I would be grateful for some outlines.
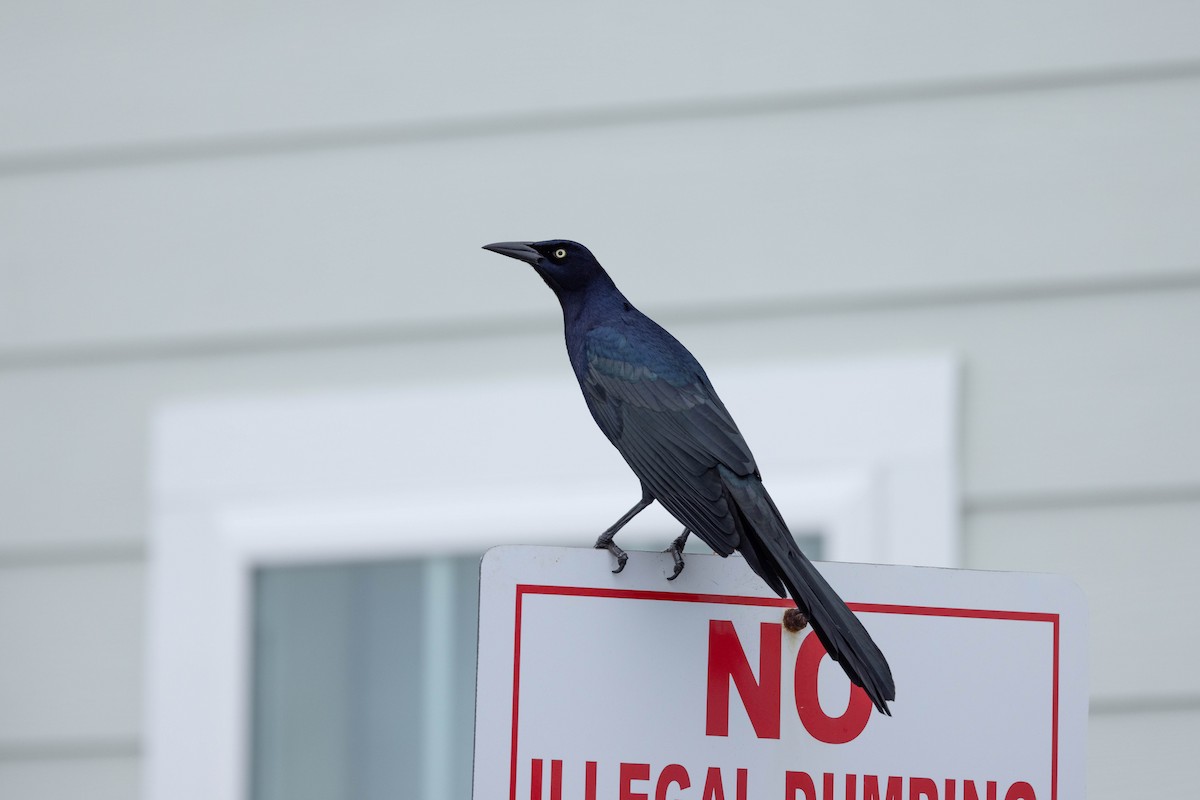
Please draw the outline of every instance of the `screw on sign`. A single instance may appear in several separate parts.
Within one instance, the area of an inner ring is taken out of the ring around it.
[[[753,670],[732,620],[709,619],[705,735],[715,737],[729,736],[729,716],[735,690],[758,739],[779,739],[781,730],[783,665],[781,623],[760,623],[758,677]],[[784,776],[784,800],[1037,800],[1032,784],[1021,780],[1002,786],[999,782],[917,776],[819,773],[788,770]],[[691,768],[673,762],[658,769],[647,763],[621,762],[617,770],[616,800],[672,800],[685,797],[703,800],[751,800],[751,783],[748,769]],[[864,690],[852,684],[847,708],[838,716],[830,716],[821,705],[818,688],[821,661],[828,655],[815,634],[804,637],[792,669],[796,714],[810,737],[825,744],[840,745],[852,742],[865,730],[874,707]],[[530,800],[564,800],[563,761],[534,758],[531,762]],[[569,795],[589,800],[612,796],[610,787],[598,794],[598,761],[584,763],[581,792]]]

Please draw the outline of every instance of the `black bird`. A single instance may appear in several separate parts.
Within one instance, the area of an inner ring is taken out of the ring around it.
[[[682,548],[691,531],[723,557],[737,550],[757,575],[782,597],[787,590],[827,650],[854,683],[863,688],[880,712],[891,714],[886,703],[896,696],[889,664],[865,628],[799,549],[763,484],[749,448],[698,361],[671,334],[632,306],[588,249],[572,240],[486,244],[485,249],[529,263],[554,292],[562,306],[567,352],[593,418],[642,483],[642,499],[599,537],[595,545],[615,555],[619,573],[629,557],[612,538],[633,517],[657,499],[685,528],[668,549],[674,559],[674,579],[683,568]]]

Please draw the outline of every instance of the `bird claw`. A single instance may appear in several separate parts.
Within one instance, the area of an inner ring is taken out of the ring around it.
[[[617,568],[612,570],[612,574],[617,574],[623,571],[628,560],[628,554],[613,541],[611,537],[607,539],[603,536],[594,545],[595,549],[603,549],[608,551],[617,559]]]
[[[680,575],[684,568],[685,564],[683,557],[683,549],[688,533],[685,529],[684,534],[672,541],[671,545],[663,552],[670,553],[674,561],[673,574],[666,579],[669,581],[673,581]]]
[[[675,557],[675,561],[673,569],[673,574],[666,579],[669,581],[674,581],[681,573],[685,565],[682,557],[677,554],[673,551],[669,551]]]

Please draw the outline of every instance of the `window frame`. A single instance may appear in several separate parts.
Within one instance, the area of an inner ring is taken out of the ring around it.
[[[488,384],[417,386],[178,403],[160,410],[153,429],[146,789],[151,800],[245,800],[249,786],[253,572],[260,567],[293,563],[415,557],[428,558],[476,552],[499,543],[558,544],[578,535],[582,547],[638,498],[637,482],[588,423],[575,389],[564,379],[537,376]],[[947,354],[890,358],[795,361],[728,367],[713,376],[757,456],[765,482],[794,530],[820,530],[829,560],[957,566],[959,559],[957,462],[958,396],[956,360]],[[453,419],[453,430],[413,429],[413,420]],[[503,452],[508,473],[497,480],[491,453]],[[631,523],[626,545],[647,542],[635,529],[651,511]],[[434,475],[417,471],[425,464],[442,465]]]

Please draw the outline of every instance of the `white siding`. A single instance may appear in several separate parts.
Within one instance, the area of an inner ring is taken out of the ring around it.
[[[639,301],[677,307],[718,306],[762,300],[808,300],[960,292],[989,287],[1059,288],[1064,282],[1164,280],[1200,263],[1199,184],[1200,78],[925,102],[571,130],[60,173],[11,176],[0,181],[1,261],[17,291],[0,294],[0,359],[7,353],[220,337],[300,335],[492,321],[542,312],[546,301],[478,246],[498,239],[567,236],[589,242]]]
[[[79,798],[90,800],[127,800],[138,797],[141,787],[140,760],[134,756],[111,757],[107,756],[82,758],[70,756],[62,756],[57,758],[9,759],[0,762],[0,796],[9,800],[75,800]]]
[[[1187,709],[1092,716],[1089,726],[1088,798],[1186,797],[1193,791],[1194,775],[1192,764],[1195,758],[1198,731],[1200,727],[1200,710],[1194,706]]]
[[[1182,615],[1199,600],[1190,573],[1200,540],[1200,225],[1200,9],[1185,3],[1047,4],[1020,10],[930,2],[872,10],[779,4],[768,20],[727,4],[614,7],[586,14],[528,0],[519,6],[261,10],[233,21],[208,8],[157,10],[80,4],[50,13],[33,3],[0,7],[0,706],[0,797],[129,797],[138,791],[147,422],[154,406],[176,396],[497,379],[514,372],[567,374],[552,299],[534,277],[475,248],[494,239],[567,235],[589,242],[638,304],[677,330],[720,380],[721,365],[793,355],[836,356],[954,349],[964,360],[965,547],[971,567],[1064,571],[1082,583],[1092,603],[1091,797],[1183,793],[1198,726],[1200,638]]]
[[[157,143],[225,135],[283,135],[366,126],[597,109],[609,106],[655,107],[659,103],[797,92],[824,93],[969,81],[1108,71],[1158,65],[1186,65],[1200,54],[1194,31],[1200,23],[1200,11],[1186,2],[1158,2],[1150,14],[1144,4],[1125,0],[1101,4],[1051,3],[1022,8],[968,6],[937,0],[921,0],[893,8],[825,6],[776,0],[747,9],[721,2],[645,4],[626,0],[583,12],[544,0],[504,4],[450,3],[399,6],[367,1],[349,8],[335,4],[246,9],[219,3],[148,11],[136,3],[96,5],[80,2],[56,5],[53,14],[37,4],[7,4],[0,12],[0,79],[9,113],[0,118],[0,152],[42,152],[131,143],[144,152]]]
[[[1200,606],[1200,582],[1190,579],[1200,556],[1200,502],[1183,502],[984,512],[967,514],[966,559],[968,565],[991,569],[1055,572],[1075,578],[1090,600],[1090,681],[1095,715],[1103,715],[1112,710],[1135,708],[1140,701],[1157,708],[1180,698],[1200,710],[1200,673],[1186,666],[1200,662],[1200,636],[1195,635],[1187,616]]]
[[[144,613],[143,566],[139,563],[84,563],[49,566],[0,566],[0,638],[4,653],[0,661],[0,758],[7,751],[20,752],[23,747],[52,748],[68,745],[87,749],[91,742],[133,742],[140,734],[143,617]]]

